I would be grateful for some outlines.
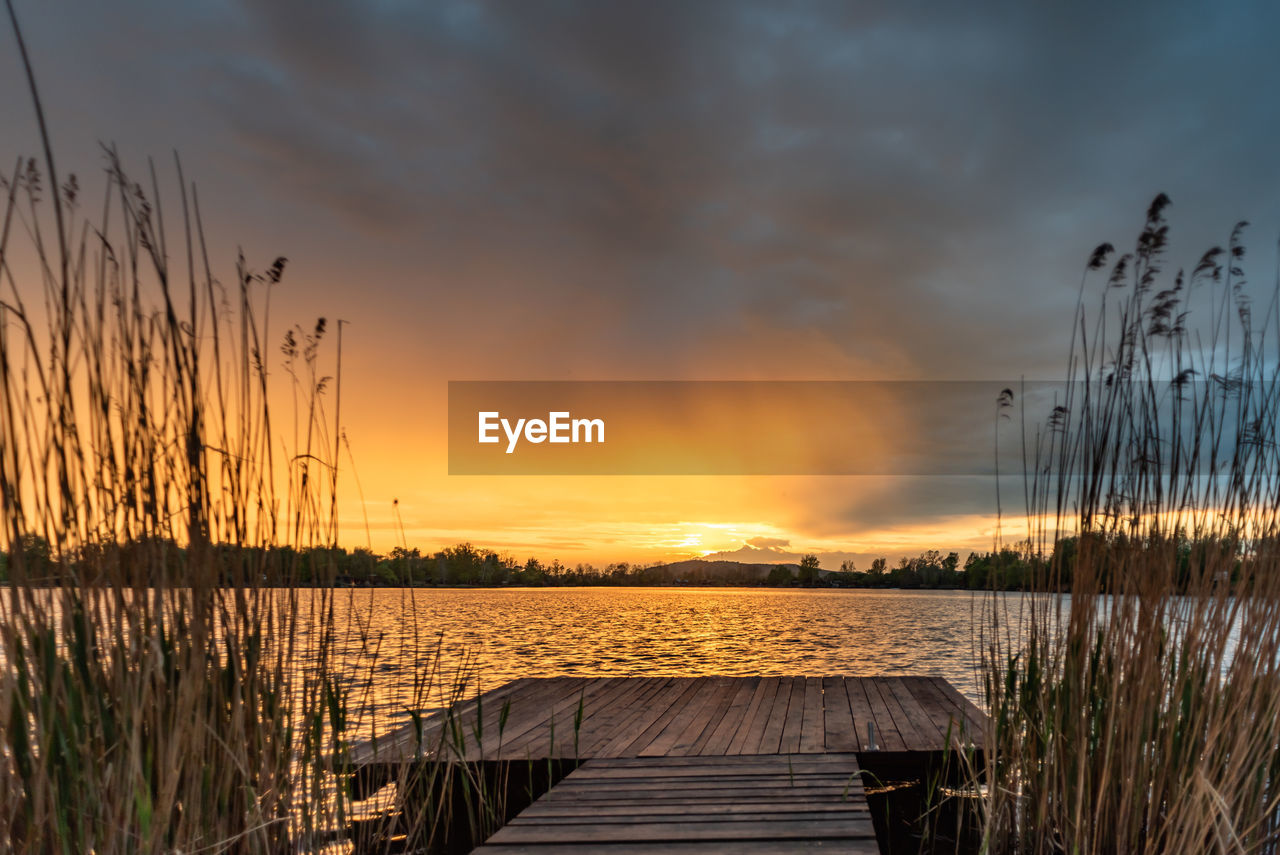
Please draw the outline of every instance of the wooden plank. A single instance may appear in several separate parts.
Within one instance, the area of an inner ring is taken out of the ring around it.
[[[847,792],[847,775],[810,781],[799,779],[791,782],[771,780],[745,781],[731,786],[717,781],[696,781],[680,787],[681,798],[689,800],[705,796],[717,801],[743,796],[780,797],[787,796],[815,797],[828,796],[837,798]],[[593,788],[589,790],[564,790],[543,796],[550,802],[590,803],[594,799],[617,801],[658,796],[672,792],[672,782],[667,781],[624,782],[621,786],[606,788]]]
[[[844,752],[860,750],[860,743],[843,677],[824,677],[823,682],[824,726],[824,749],[829,752]]]
[[[881,855],[875,838],[858,837],[854,838],[835,838],[815,841],[795,840],[776,841],[768,840],[741,840],[726,844],[715,842],[665,842],[661,844],[661,855],[793,855],[797,853],[838,851],[847,855]],[[654,855],[654,845],[650,843],[613,843],[603,847],[597,843],[560,843],[550,845],[542,844],[485,845],[474,850],[475,855],[580,855],[607,853],[611,855]]]
[[[527,685],[517,694],[510,696],[511,705],[507,722],[499,735],[495,718],[501,714],[501,701],[491,704],[486,700],[485,716],[494,715],[494,722],[486,728],[484,742],[479,751],[475,750],[472,740],[468,739],[468,759],[475,759],[479,756],[494,757],[507,754],[507,750],[511,744],[547,719],[556,702],[566,694],[585,686],[588,681],[584,678],[544,678]],[[463,719],[464,731],[466,723]]]
[[[714,784],[729,788],[752,788],[763,781],[780,780],[790,786],[813,786],[834,783],[845,784],[848,779],[843,768],[799,767],[761,778],[762,773],[750,767],[733,770],[726,767],[717,767],[704,770],[696,767],[683,767],[678,774],[668,774],[662,769],[631,769],[580,777],[566,784],[560,793],[587,792],[593,793],[604,792],[621,785],[629,787],[654,783],[677,783],[683,786]]]
[[[483,701],[480,718],[482,744],[478,747],[475,742],[477,702],[471,702],[465,710],[455,712],[451,721],[446,722],[449,732],[444,736],[452,746],[456,737],[456,732],[461,731],[468,757],[480,755],[487,757],[497,756],[503,743],[510,739],[513,729],[520,729],[525,718],[536,715],[547,700],[562,691],[562,682],[544,678],[527,681],[511,693],[491,691],[482,696]],[[503,727],[499,728],[503,705],[510,702],[508,719]],[[449,753],[456,755],[452,747]]]
[[[974,734],[984,734],[986,725],[986,717],[979,707],[962,694],[953,686],[942,677],[929,678],[938,690],[953,703],[955,709],[963,714]]]
[[[661,703],[663,693],[671,691],[676,682],[674,678],[657,677],[636,681],[642,684],[639,691],[635,692],[627,702],[611,713],[607,727],[603,727],[594,735],[591,743],[586,750],[586,756],[597,757],[621,733],[629,732],[633,721],[644,715],[651,706]]]
[[[825,749],[825,702],[821,677],[805,677],[805,694],[799,745],[798,750],[802,753],[822,753]]]
[[[671,787],[712,790],[708,797],[714,801],[725,801],[729,791],[746,793],[761,788],[786,790],[796,797],[802,789],[835,785],[851,793],[861,792],[860,779],[850,776],[846,767],[835,774],[827,775],[810,774],[793,776],[781,775],[769,775],[730,780],[720,777],[707,777],[691,776],[680,778],[597,779],[584,784],[572,782],[553,796],[548,793],[545,797],[550,801],[566,798],[580,798],[617,799],[616,793],[626,789],[643,789],[656,782],[661,782]],[[655,792],[652,798],[686,798],[688,794],[672,795]],[[585,761],[583,766],[595,761]]]
[[[932,680],[935,692],[941,697],[946,710],[956,723],[957,728],[962,728],[967,744],[980,749],[984,743],[986,722],[985,716],[978,708],[957,692],[942,679]]]
[[[857,836],[875,838],[874,826],[869,818],[858,817],[846,819],[830,819],[823,822],[778,820],[770,821],[744,820],[733,822],[698,823],[687,819],[679,824],[641,822],[622,824],[579,823],[571,826],[559,825],[549,826],[537,825],[507,824],[490,838],[494,843],[533,843],[646,842],[661,843],[671,841],[689,842],[703,840],[730,841],[759,839],[786,840],[800,839],[817,840]]]
[[[595,743],[604,732],[612,732],[614,728],[613,723],[619,715],[631,708],[635,704],[638,690],[643,689],[648,680],[644,678],[617,678],[618,682],[606,695],[596,695],[585,708],[581,734],[581,744],[582,748]]]
[[[785,808],[789,810],[806,809],[816,803],[813,792],[807,790],[781,795],[779,790],[758,790],[749,792],[735,792],[730,803],[725,795],[689,795],[659,803],[653,793],[645,793],[643,803],[673,807],[706,807],[713,809],[725,804],[749,806],[756,810],[771,810]],[[639,802],[635,796],[586,800],[549,800],[547,806],[572,811],[583,811],[592,816],[599,809],[616,807],[637,811]],[[835,803],[851,802],[864,796],[849,790],[833,790],[821,799]]]
[[[504,746],[503,756],[512,759],[526,759],[558,756],[551,753],[553,732],[562,734],[567,731],[572,732],[574,719],[579,703],[585,703],[587,699],[611,684],[608,678],[592,678],[581,684],[568,687],[552,696],[559,698],[539,713],[521,721],[522,730]]]
[[[874,677],[872,682],[879,692],[904,744],[904,749],[908,751],[926,751],[931,750],[931,746],[925,735],[918,732],[901,707],[892,689],[890,677]]]
[[[728,753],[730,743],[742,725],[752,702],[756,697],[761,678],[754,677],[736,681],[737,689],[724,716],[713,732],[697,746],[696,751],[699,755],[719,756]]]
[[[827,765],[837,767],[849,763],[849,755],[832,753],[797,756],[778,755],[754,755],[707,757],[690,756],[682,757],[636,757],[614,758],[608,760],[608,768],[654,768],[673,769],[681,767],[701,767],[712,766],[759,768],[766,760],[776,763],[778,769],[785,770],[791,767]],[[600,764],[593,764],[591,768],[599,768]]]
[[[866,724],[875,723],[878,751],[941,750],[949,723],[965,724],[974,743],[980,745],[985,715],[941,677],[867,677],[582,678],[526,678],[492,689],[454,706],[451,719],[440,712],[428,718],[424,732],[425,751],[420,754],[412,726],[406,725],[377,740],[351,749],[354,764],[391,765],[415,758],[432,763],[435,745],[461,730],[467,758],[531,759],[545,757],[675,756],[682,755],[746,757],[756,754],[813,754],[866,750]],[[580,698],[584,716],[576,744],[573,723]],[[505,702],[510,702],[510,714],[500,734],[497,726]],[[481,745],[474,744],[477,721],[482,729]],[[457,756],[451,745],[441,760]],[[551,739],[551,721],[555,721],[555,741]]]
[[[594,741],[597,720],[620,702],[620,696],[625,693],[632,682],[631,678],[610,678],[609,682],[590,695],[582,697],[582,719],[580,729],[575,732],[574,723],[579,711],[576,706],[569,711],[566,728],[557,724],[554,745],[550,743],[550,731],[548,730],[548,756],[579,759],[588,756],[583,753],[583,746]]]
[[[771,706],[781,680],[775,676],[761,679],[742,722],[729,744],[726,753],[732,755],[752,753],[758,749]]]
[[[771,707],[766,719],[760,742],[753,753],[762,754],[775,754],[779,753],[783,731],[786,723],[787,713],[791,702],[794,679],[789,677],[783,677],[780,681]]]
[[[963,712],[955,709],[929,679],[904,678],[904,681],[912,693],[916,697],[929,718],[940,731],[945,748],[960,748],[968,738],[965,734],[968,724]]]
[[[649,745],[696,695],[701,684],[697,678],[684,678],[679,687],[679,693],[666,697],[665,707],[660,705],[645,711],[645,715],[635,723],[632,729],[620,735],[619,740],[607,746],[600,756],[632,756]]]
[[[628,718],[642,711],[654,696],[671,683],[670,677],[630,678],[626,690],[620,693],[609,708],[594,713],[586,726],[582,745],[584,757],[595,757],[600,749],[616,736],[619,729]]]
[[[584,738],[590,733],[593,742],[599,736],[601,729],[611,730],[614,722],[628,711],[640,696],[650,689],[656,678],[619,678],[618,683],[607,697],[598,698],[583,723],[583,732]]]
[[[588,779],[597,776],[605,776],[620,772],[645,771],[674,775],[682,774],[687,770],[725,770],[747,775],[786,775],[798,768],[813,768],[825,770],[857,769],[857,755],[851,752],[793,756],[773,755],[705,757],[696,756],[674,757],[632,757],[590,761],[573,772],[573,780]]]
[[[574,695],[586,687],[590,681],[585,678],[552,678],[538,681],[516,696],[512,697],[509,717],[501,736],[501,747],[503,755],[509,756],[511,746],[520,743],[530,733],[548,722],[556,707],[567,696]],[[487,744],[483,748],[490,752],[491,746]]]
[[[674,745],[691,721],[703,711],[714,688],[707,678],[695,678],[691,692],[681,696],[659,727],[650,732],[644,744],[635,746],[630,753],[639,756],[660,756],[665,754],[670,747]]]
[[[485,756],[497,756],[503,743],[508,738],[513,720],[517,720],[516,710],[526,703],[531,707],[534,699],[544,692],[550,692],[553,687],[552,681],[543,679],[526,681],[520,684],[514,692],[506,693],[500,690],[491,690],[482,696],[481,714],[479,718],[481,741],[480,751]],[[474,736],[476,721],[474,708],[461,718],[466,727],[469,738]],[[509,703],[508,716],[506,723],[501,722],[503,706]]]
[[[615,726],[615,733],[595,749],[594,756],[600,758],[627,756],[630,745],[658,723],[691,687],[693,683],[692,678],[671,678],[655,693],[647,697],[643,705],[634,709]]]
[[[877,748],[881,751],[906,751],[906,746],[898,730],[892,714],[878,689],[874,678],[862,678],[857,682],[865,694],[871,713],[871,719],[874,723]]]
[[[634,780],[651,778],[687,780],[710,776],[720,780],[731,781],[737,778],[749,779],[760,774],[757,767],[738,764],[719,764],[712,766],[693,765],[666,767],[618,767],[603,769],[594,769],[588,774],[575,777],[575,782],[582,784],[589,782],[607,782],[615,780]],[[831,776],[843,773],[844,765],[812,763],[805,763],[804,758],[810,755],[795,755],[791,764],[779,773],[798,778],[806,776]]]
[[[378,736],[352,747],[349,756],[350,763],[356,767],[373,764],[397,764],[417,754],[419,749],[418,735],[415,726],[411,722],[399,726],[383,736]],[[496,726],[498,711],[490,713],[491,705],[499,710],[504,699],[515,696],[526,690],[532,684],[538,681],[534,678],[521,678],[482,693],[484,720],[487,725],[489,718]],[[446,717],[445,711],[438,711],[424,718],[422,725],[422,736],[421,745],[429,749],[434,747]],[[453,714],[464,717],[472,716],[479,701],[477,697],[467,698],[455,705]]]
[[[773,811],[758,808],[748,809],[737,806],[741,810],[731,811],[699,807],[686,810],[647,811],[624,814],[619,813],[605,814],[594,811],[562,815],[554,814],[525,812],[511,821],[509,825],[568,825],[593,824],[630,824],[638,821],[648,823],[657,822],[676,823],[692,821],[709,823],[742,821],[744,817],[759,821],[801,821],[820,822],[831,818],[832,813],[849,818],[870,819],[870,809],[855,812],[834,804],[825,810],[797,811]]]
[[[805,702],[805,678],[797,677],[792,680],[790,699],[778,750],[779,754],[788,754],[797,753],[800,748]]]
[[[869,751],[872,747],[868,740],[867,723],[874,723],[874,714],[869,703],[861,678],[848,677],[844,679],[846,693],[849,700],[855,728],[861,749]],[[881,750],[881,740],[877,738],[875,742],[875,750]]]
[[[700,678],[695,695],[690,700],[647,745],[636,752],[638,756],[660,756],[671,754],[678,756],[686,754],[715,709],[715,703],[725,689],[725,681]]]
[[[691,725],[676,745],[668,754],[672,756],[694,756],[699,755],[720,724],[728,714],[734,697],[741,687],[744,678],[721,677],[716,680],[722,685],[715,697],[709,702],[712,706],[710,714],[705,717],[705,722],[701,726]]]
[[[850,784],[850,777],[842,770],[837,774],[824,774],[812,773],[776,778],[770,777],[762,780],[752,777],[727,778],[722,776],[700,776],[690,775],[677,778],[659,777],[649,777],[598,779],[568,787],[558,793],[557,798],[615,798],[618,791],[659,790],[676,785],[687,790],[700,789],[712,790],[714,795],[718,793],[727,798],[726,794],[774,788],[779,783],[789,790],[835,787],[843,789]]]
[[[609,854],[646,851],[715,853],[808,851],[811,845],[868,855],[879,852],[854,753],[845,754],[658,757],[587,761],[495,834],[476,852],[596,852]],[[688,713],[692,723],[701,714]]]
[[[407,742],[403,750],[404,760],[417,755],[443,751],[447,758],[456,758],[460,750],[470,756],[484,749],[476,746],[474,738],[478,708],[480,712],[480,721],[486,728],[481,732],[482,737],[495,736],[502,706],[507,699],[511,701],[513,711],[530,700],[554,689],[556,681],[544,679],[534,679],[522,683],[509,693],[499,688],[467,701],[439,714],[431,731],[425,730],[420,752],[413,741]]]
[[[943,735],[925,713],[919,702],[904,684],[901,677],[887,677],[882,683],[900,710],[906,722],[906,729],[900,726],[900,730],[909,744],[909,750],[932,751],[945,749]],[[907,730],[914,734],[914,743],[907,739]]]
[[[643,800],[629,799],[608,795],[589,799],[541,798],[525,810],[567,816],[576,812],[595,815],[597,811],[606,810],[619,813],[655,810],[664,812],[696,809],[719,810],[729,807],[735,811],[752,812],[763,810],[811,810],[823,805],[862,809],[866,806],[859,802],[865,795],[864,789],[851,785],[858,782],[856,777],[850,777],[851,784],[846,790],[842,789],[835,800],[814,801],[804,789],[778,797],[774,791],[736,792],[732,795],[695,796],[687,794],[678,782],[671,782],[671,791],[664,793],[650,792]],[[776,798],[776,805],[761,804],[761,799]]]
[[[592,713],[604,708],[600,705],[619,689],[615,682],[627,678],[609,678],[604,682],[588,686],[577,695],[567,698],[558,705],[555,711],[554,743],[552,737],[551,722],[547,722],[522,748],[523,755],[569,759],[586,759],[582,754],[582,736],[591,726]],[[580,704],[582,708],[582,731],[575,734],[574,727]]]
[[[647,800],[641,804],[631,801],[614,805],[602,805],[597,802],[588,806],[548,804],[535,803],[524,810],[517,819],[524,820],[531,817],[555,818],[581,816],[596,817],[603,821],[610,817],[630,818],[637,815],[652,816],[664,811],[671,815],[681,814],[686,815],[700,811],[707,816],[733,815],[738,814],[758,815],[778,811],[782,803],[777,807],[739,801],[716,800],[711,802],[694,803],[684,800],[670,799],[665,801]],[[852,812],[869,813],[870,808],[859,805],[850,806],[839,802],[831,803],[806,801],[801,803],[801,809],[807,814]],[[792,814],[801,812],[799,808]]]

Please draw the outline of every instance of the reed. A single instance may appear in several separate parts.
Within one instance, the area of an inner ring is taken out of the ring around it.
[[[286,258],[253,270],[241,254],[224,280],[214,275],[197,193],[175,156],[176,189],[164,197],[154,162],[138,181],[113,147],[103,147],[105,184],[101,197],[89,203],[76,175],[60,177],[18,21],[8,5],[41,131],[42,159],[23,158],[0,176],[0,579],[0,836],[7,851],[50,853],[279,852],[331,847],[391,851],[407,838],[430,846],[460,820],[443,797],[400,819],[392,836],[356,800],[346,764],[350,744],[380,729],[377,676],[393,657],[413,657],[415,677],[406,706],[413,711],[455,704],[474,681],[474,663],[447,669],[441,641],[426,641],[415,621],[406,639],[392,646],[361,619],[369,607],[330,587],[336,568],[342,324],[335,359],[327,321],[274,331],[270,296],[285,284]],[[391,790],[442,793],[471,771],[454,763],[406,764]],[[450,749],[443,739],[421,748],[425,759],[446,759]],[[417,618],[410,591],[399,605],[405,620]],[[434,646],[432,664],[415,667]]]
[[[166,234],[156,191],[132,182],[115,151],[107,149],[107,187],[97,224],[81,219],[78,181],[59,184],[53,162],[25,161],[3,179],[7,194],[0,242],[7,293],[0,305],[0,488],[5,498],[3,539],[10,585],[3,599],[4,670],[0,690],[7,748],[0,757],[0,802],[8,840],[24,851],[271,850],[294,834],[294,806],[310,804],[317,777],[291,774],[296,764],[314,769],[328,729],[340,726],[341,705],[330,669],[333,595],[287,587],[314,558],[304,550],[331,539],[323,481],[309,476],[328,461],[292,455],[279,466],[289,482],[280,492],[259,312],[284,271],[283,258],[261,276],[238,264],[235,287],[224,290],[205,265],[195,195],[182,198],[183,231]],[[309,349],[300,359],[309,397],[317,397],[321,321],[308,333]],[[300,682],[292,678],[300,660],[315,665]],[[302,810],[303,827],[324,821]],[[280,520],[287,512],[289,539],[282,538]],[[173,236],[181,264],[170,263]]]
[[[1244,222],[1233,228],[1227,246],[1210,248],[1189,271],[1166,271],[1168,198],[1161,194],[1151,205],[1133,251],[1120,256],[1106,243],[1091,256],[1081,286],[1065,385],[1044,427],[1026,432],[1026,552],[1041,561],[1040,591],[1070,591],[1069,599],[1036,592],[1012,600],[993,595],[983,606],[978,644],[989,711],[981,817],[986,851],[1028,853],[1276,852],[1280,817],[1280,468],[1276,439],[1280,388],[1280,301],[1275,287],[1258,313],[1244,279]],[[1094,306],[1084,295],[1096,278],[1102,295]]]

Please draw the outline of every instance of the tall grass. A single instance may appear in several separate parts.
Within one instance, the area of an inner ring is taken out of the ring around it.
[[[113,148],[103,148],[105,184],[100,198],[88,201],[78,179],[59,175],[25,46],[10,9],[42,136],[43,159],[18,159],[11,172],[0,172],[0,839],[6,852],[95,853],[292,851],[323,848],[344,837],[362,851],[428,845],[448,834],[454,807],[442,794],[461,780],[471,793],[472,835],[482,835],[502,807],[470,766],[446,763],[404,763],[392,782],[401,793],[437,794],[394,822],[362,824],[346,763],[351,741],[380,729],[377,678],[393,656],[415,662],[436,646],[429,665],[417,668],[408,707],[414,710],[458,701],[473,669],[444,669],[437,642],[426,643],[415,625],[407,643],[388,650],[361,615],[369,606],[329,587],[336,571],[340,359],[325,320],[277,331],[270,325],[271,292],[283,286],[287,262],[283,257],[255,271],[241,254],[226,280],[214,275],[195,187],[175,157],[169,217],[154,163],[139,182]],[[426,760],[448,759],[444,730],[420,755]]]
[[[327,721],[298,710],[327,710],[330,726],[340,710],[326,660],[334,599],[285,587],[303,571],[304,549],[332,541],[329,480],[312,474],[332,464],[320,443],[284,455],[271,419],[264,339],[268,294],[284,274],[283,258],[258,275],[240,262],[229,290],[212,277],[199,228],[199,205],[183,184],[181,231],[166,233],[153,171],[149,190],[130,179],[115,151],[106,150],[107,186],[95,224],[83,220],[77,179],[59,184],[52,160],[22,162],[4,177],[5,201],[0,237],[6,292],[0,310],[0,488],[5,498],[3,536],[11,585],[3,600],[4,669],[0,690],[7,749],[0,756],[0,807],[10,840],[28,851],[88,852],[279,848],[294,832],[294,807],[313,804],[314,775],[290,776],[296,763],[318,769]],[[318,369],[323,320],[308,332],[294,360],[309,408],[310,432],[323,437]],[[315,663],[305,680],[292,679],[298,661]],[[303,827],[324,821],[303,809]]]
[[[984,834],[987,850],[1001,853],[1276,852],[1280,817],[1280,459],[1276,442],[1280,387],[1280,301],[1275,287],[1258,313],[1244,281],[1244,222],[1232,229],[1227,246],[1210,248],[1190,271],[1166,270],[1168,199],[1161,194],[1151,205],[1133,251],[1116,257],[1110,244],[1099,247],[1088,262],[1074,323],[1067,382],[1043,430],[1027,434],[1027,550],[1048,557],[1039,586],[1071,597],[1029,594],[1012,608],[993,598],[982,617],[981,663],[991,715],[985,764]],[[1094,281],[1102,293],[1095,306],[1085,295]]]

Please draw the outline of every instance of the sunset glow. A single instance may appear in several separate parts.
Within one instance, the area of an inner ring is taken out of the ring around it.
[[[1149,22],[1140,13],[1114,9],[1098,44],[1063,56],[1056,32],[1032,14],[826,14],[815,8],[593,9],[565,22],[521,8],[445,3],[428,9],[386,8],[372,19],[335,8],[300,25],[281,10],[155,5],[142,32],[89,3],[71,17],[32,3],[27,26],[64,166],[95,200],[102,172],[97,139],[110,140],[140,173],[151,154],[164,175],[175,149],[197,187],[215,277],[231,283],[237,246],[259,272],[279,255],[290,259],[283,282],[271,289],[268,367],[280,375],[279,339],[291,325],[343,320],[341,423],[340,521],[343,544],[385,551],[402,543],[428,552],[463,540],[517,556],[601,564],[721,554],[795,556],[814,551],[831,570],[847,559],[989,548],[995,531],[995,486],[991,477],[489,477],[447,475],[447,383],[457,380],[974,380],[1061,377],[1082,265],[1097,242],[1133,231],[1133,215],[1160,189],[1176,200],[1168,216],[1183,248],[1224,242],[1224,223],[1247,218],[1261,237],[1277,230],[1269,111],[1223,112],[1222,90],[1268,99],[1270,51],[1250,48],[1267,27],[1213,29],[1171,14],[1167,39],[1136,37]],[[813,412],[813,430],[840,428],[870,445],[917,429],[890,408],[869,406],[852,413]],[[0,91],[7,152],[33,154],[38,136],[21,86]],[[1133,91],[1129,68],[1141,66],[1162,84]],[[777,436],[775,448],[806,447],[812,436]],[[957,415],[941,407],[927,421],[944,426]],[[337,375],[336,354],[326,349],[324,371]],[[1193,66],[1204,79],[1174,85]]]

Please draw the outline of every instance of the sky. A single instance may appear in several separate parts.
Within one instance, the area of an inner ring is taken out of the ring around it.
[[[465,540],[511,554],[601,564],[721,555],[773,562],[815,551],[827,567],[922,551],[990,549],[996,526],[993,482],[974,476],[449,476],[446,437],[449,380],[979,380],[1061,376],[1082,266],[1098,242],[1132,245],[1155,193],[1170,195],[1171,258],[1188,266],[1245,218],[1262,279],[1274,274],[1273,242],[1280,231],[1277,6],[1266,3],[1063,3],[453,2],[41,3],[17,0],[61,168],[101,187],[100,142],[112,142],[137,170],[153,155],[162,173],[175,150],[197,186],[216,269],[231,278],[237,247],[260,269],[280,255],[291,260],[272,315],[308,326],[317,315],[344,320],[343,420],[356,465],[341,481],[344,543],[436,548]],[[0,53],[0,168],[40,149],[10,32]]]

